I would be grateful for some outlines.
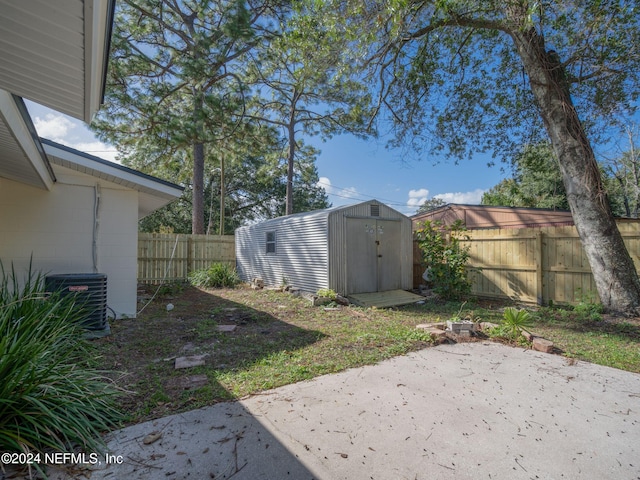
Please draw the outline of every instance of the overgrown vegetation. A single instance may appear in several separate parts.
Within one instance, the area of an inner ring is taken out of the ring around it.
[[[233,267],[224,263],[213,263],[209,268],[195,271],[189,275],[189,280],[192,285],[203,288],[222,288],[226,287],[233,288],[240,282],[239,278]]]
[[[123,389],[129,392],[122,400],[128,416],[127,422],[133,423],[258,393],[264,390],[359,366],[376,363],[388,358],[430,346],[434,343],[429,334],[415,327],[422,323],[440,323],[453,318],[500,324],[505,318],[503,302],[470,300],[464,303],[435,301],[389,309],[364,309],[352,306],[326,309],[313,307],[310,300],[283,292],[243,288],[207,290],[188,287],[178,296],[172,299],[175,309],[168,315],[163,299],[154,300],[139,318],[112,322],[112,336],[96,341],[104,358],[113,362],[110,366],[115,371],[114,378]],[[557,350],[567,356],[640,373],[640,324],[586,320],[571,309],[530,309],[531,332],[554,341]],[[174,358],[190,354],[204,354],[206,364],[187,371],[174,369]],[[197,375],[207,377],[205,385],[186,389],[184,382]],[[526,316],[514,309],[511,323],[527,328]],[[477,336],[458,341],[478,341]],[[224,326],[235,326],[232,330],[219,328]]]
[[[433,283],[433,290],[444,299],[449,300],[459,299],[469,294],[471,290],[471,284],[467,275],[467,265],[469,258],[469,246],[464,244],[464,240],[469,240],[464,224],[459,220],[450,225],[446,225],[438,221],[425,221],[419,229],[415,231],[415,236],[422,254],[422,263],[428,273],[428,282]]]
[[[55,294],[44,298],[44,277],[30,273],[22,283],[17,279],[14,270],[8,275],[0,263],[1,276],[0,295],[0,388],[0,451],[40,453],[50,450],[68,452],[78,447],[87,452],[101,452],[103,444],[99,433],[113,427],[119,416],[114,401],[119,390],[89,363],[92,357],[91,348],[83,338],[79,321],[82,317],[82,310],[75,305],[72,298],[64,298]]]

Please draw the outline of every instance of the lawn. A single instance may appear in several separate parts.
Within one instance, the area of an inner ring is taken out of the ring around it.
[[[111,321],[112,335],[94,342],[97,361],[124,391],[121,405],[127,416],[127,423],[133,423],[238,398],[283,385],[376,362],[433,345],[431,337],[415,327],[420,323],[443,322],[457,314],[479,321],[500,322],[505,303],[467,301],[461,309],[461,303],[449,303],[433,301],[390,309],[364,309],[356,307],[332,307],[312,306],[309,300],[285,292],[244,288],[207,290],[190,287],[167,288],[135,319]],[[544,309],[536,314],[535,332],[554,341],[561,352],[569,356],[640,373],[640,328],[637,323],[600,320],[599,324],[586,323],[569,315],[560,316],[557,310]],[[204,365],[177,371],[174,367],[176,357],[204,355]],[[221,325],[235,326],[234,331],[219,331]],[[480,336],[469,341],[487,340]],[[169,302],[175,307],[167,311]]]

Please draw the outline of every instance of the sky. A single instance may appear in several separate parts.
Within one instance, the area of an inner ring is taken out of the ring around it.
[[[487,158],[479,157],[473,160],[463,161],[457,164],[443,162],[436,164],[434,159],[403,161],[399,151],[388,151],[383,142],[374,140],[365,141],[348,135],[341,135],[324,142],[318,139],[305,139],[305,142],[322,150],[316,162],[320,179],[319,185],[324,188],[332,205],[338,206],[376,199],[407,215],[412,215],[426,199],[437,197],[448,203],[478,204],[484,192],[499,183],[507,174],[501,171],[500,166],[487,167]],[[28,101],[26,103],[39,136],[65,145],[113,162],[118,152],[114,148],[99,141],[83,122]]]

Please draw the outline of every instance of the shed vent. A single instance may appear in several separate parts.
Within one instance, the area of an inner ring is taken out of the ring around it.
[[[378,204],[371,204],[370,207],[370,216],[375,217],[379,217],[380,215],[380,205]]]
[[[85,310],[85,315],[80,325],[88,330],[104,330],[107,326],[106,310],[107,290],[107,276],[104,274],[89,274],[65,274],[49,275],[45,277],[45,289],[49,292],[60,292],[61,296],[75,295],[77,304]]]

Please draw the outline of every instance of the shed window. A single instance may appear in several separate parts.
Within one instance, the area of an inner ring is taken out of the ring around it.
[[[371,204],[370,207],[370,216],[373,217],[379,217],[380,215],[380,205],[378,204]]]
[[[276,252],[276,232],[274,231],[268,231],[270,232],[266,232],[266,253],[269,254],[275,254]]]

